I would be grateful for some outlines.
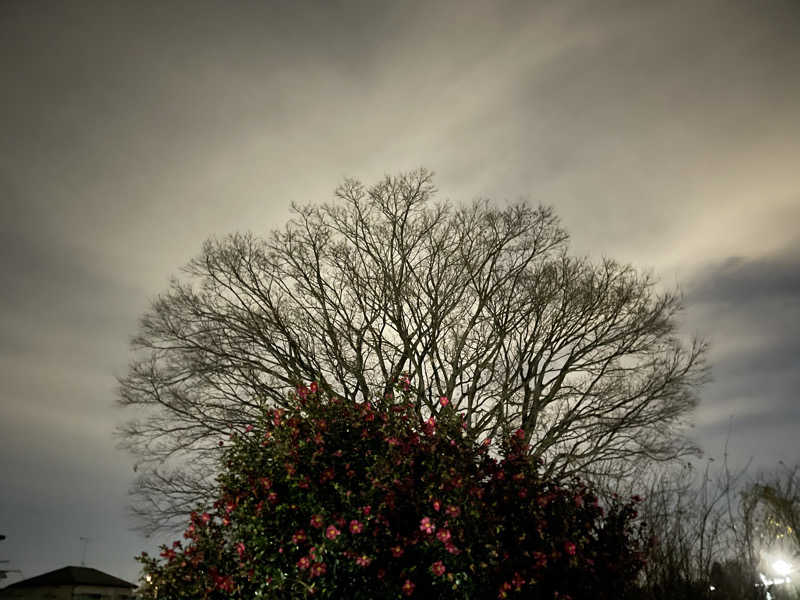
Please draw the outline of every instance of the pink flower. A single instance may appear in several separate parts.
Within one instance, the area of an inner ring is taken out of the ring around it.
[[[445,549],[450,553],[454,555],[458,555],[461,551],[454,545],[450,542],[445,543]]]
[[[435,531],[436,527],[431,521],[429,517],[424,517],[420,523],[420,529],[427,534],[431,534]]]
[[[333,525],[329,525],[326,530],[325,534],[328,539],[332,540],[336,539],[336,537],[340,535],[341,532]]]
[[[450,403],[449,399],[445,396],[441,396],[443,397],[440,397],[440,403],[442,407],[446,407]]]
[[[432,503],[432,505],[435,511],[440,511],[441,505],[441,504],[438,500],[434,500]]]
[[[393,557],[398,558],[403,555],[404,551],[402,547],[398,545],[395,546],[391,547],[390,551],[391,550]]]
[[[447,543],[451,538],[451,534],[448,529],[442,529],[437,532],[436,536],[438,540],[444,543]]]
[[[211,516],[207,512],[203,512],[201,516],[201,520],[202,520],[204,524],[208,524],[211,520]]]
[[[322,575],[326,573],[326,563],[315,563],[311,568],[310,573],[311,577],[317,577]]]
[[[362,532],[363,530],[363,524],[356,520],[351,520],[349,525],[350,531],[350,532],[354,534],[358,534]]]
[[[515,572],[514,577],[511,582],[514,586],[516,591],[520,591],[522,587],[525,583],[525,579],[521,577],[521,575],[517,572]]]
[[[448,505],[446,509],[445,508],[445,513],[450,517],[455,518],[459,517],[461,513],[461,511],[460,507],[452,505]]]
[[[361,508],[363,514],[366,516],[370,515],[371,511],[371,506],[367,505]]]
[[[568,541],[564,543],[564,548],[567,554],[571,556],[575,555],[576,553],[576,547],[574,543],[570,541]]]
[[[415,585],[411,580],[407,579],[406,580],[401,588],[405,596],[410,596],[412,595],[414,591]]]
[[[442,561],[437,561],[431,565],[431,570],[435,575],[440,576],[445,573],[446,569]]]
[[[304,570],[310,567],[310,562],[309,557],[305,556],[300,558],[297,562],[297,566],[300,570]]]
[[[310,525],[315,528],[320,528],[324,525],[323,520],[322,515],[316,514],[311,517],[310,521]]]
[[[371,562],[373,560],[366,555],[361,555],[356,558],[356,564],[363,567],[368,567]]]
[[[436,422],[436,418],[432,416],[425,422],[424,427],[426,434],[431,435],[435,432]]]

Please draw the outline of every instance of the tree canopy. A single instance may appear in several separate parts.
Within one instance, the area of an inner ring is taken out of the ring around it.
[[[568,254],[567,237],[552,209],[522,203],[499,207],[485,200],[462,205],[436,199],[431,173],[423,170],[387,177],[370,187],[349,179],[336,190],[334,203],[294,207],[293,219],[263,239],[250,233],[209,240],[142,318],[129,371],[120,381],[120,403],[137,409],[136,417],[121,429],[124,444],[140,456],[139,511],[155,527],[186,513],[211,486],[220,437],[245,428],[266,406],[286,407],[285,391],[301,381],[317,380],[323,390],[349,400],[368,400],[372,389],[387,393],[402,376],[413,382],[415,411],[421,420],[437,412],[436,399],[446,395],[465,416],[467,433],[475,439],[495,438],[521,427],[533,457],[543,460],[548,475],[622,473],[634,459],[667,460],[690,450],[675,428],[696,403],[695,387],[704,378],[704,344],[681,340],[675,326],[681,298],[676,292],[660,292],[652,276],[609,259],[596,261]]]

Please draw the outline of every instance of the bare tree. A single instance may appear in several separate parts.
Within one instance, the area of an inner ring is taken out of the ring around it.
[[[763,588],[757,588],[757,566],[748,532],[745,508],[737,500],[748,467],[732,474],[728,467],[726,444],[725,460],[715,471],[710,458],[702,472],[687,461],[679,470],[672,464],[663,469],[650,469],[637,480],[637,488],[646,494],[640,508],[640,515],[653,539],[643,576],[643,597],[654,600],[718,598],[752,600],[763,598]]]
[[[763,473],[742,492],[742,499],[752,544],[759,547],[766,555],[778,555],[788,559],[795,564],[800,556],[800,466],[788,467],[781,462],[779,467],[768,473]]]
[[[387,178],[370,188],[350,179],[336,190],[337,203],[296,207],[293,219],[265,239],[244,233],[206,242],[202,252],[152,305],[133,344],[136,356],[120,385],[121,404],[139,408],[139,417],[121,430],[125,444],[141,457],[140,509],[154,527],[183,512],[209,482],[220,437],[245,427],[265,405],[285,404],[287,386],[315,379],[324,390],[353,400],[391,392],[393,382],[407,376],[415,389],[420,418],[436,413],[438,397],[446,396],[465,414],[469,431],[478,439],[522,427],[535,455],[543,458],[551,475],[603,472],[638,458],[666,460],[691,450],[674,430],[695,404],[694,387],[704,378],[703,344],[679,341],[674,327],[681,300],[676,293],[658,293],[652,277],[610,260],[595,262],[567,254],[567,237],[551,209],[520,204],[499,208],[484,200],[461,206],[435,201],[431,173],[421,170]]]

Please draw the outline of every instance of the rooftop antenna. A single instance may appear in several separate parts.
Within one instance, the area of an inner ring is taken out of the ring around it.
[[[85,564],[86,552],[88,543],[90,540],[90,538],[81,536],[80,539],[82,543],[82,553],[81,566],[86,566]]]

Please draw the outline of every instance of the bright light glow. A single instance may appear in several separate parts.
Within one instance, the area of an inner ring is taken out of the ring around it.
[[[779,575],[783,576],[787,576],[792,570],[792,566],[788,563],[781,559],[777,559],[772,564],[772,569]]]
[[[710,585],[710,591],[715,591],[716,589],[714,585]]]
[[[152,578],[151,575],[147,574],[145,578],[148,583],[150,583],[152,582]]]

